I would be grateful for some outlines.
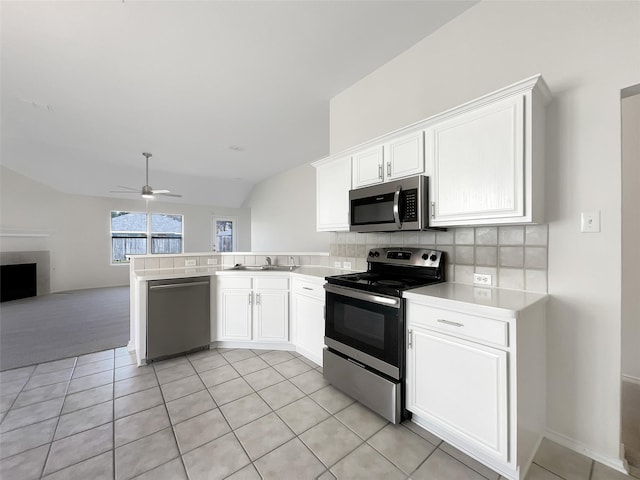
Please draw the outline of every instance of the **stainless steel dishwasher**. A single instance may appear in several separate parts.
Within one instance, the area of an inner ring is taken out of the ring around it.
[[[210,346],[210,277],[192,277],[187,278],[160,280],[152,280],[148,282],[147,310],[147,360],[157,360]]]

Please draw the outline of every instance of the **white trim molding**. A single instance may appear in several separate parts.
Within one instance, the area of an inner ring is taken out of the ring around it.
[[[638,384],[640,385],[640,378],[634,376],[623,374],[622,375],[622,381],[631,383]]]
[[[629,474],[627,462],[622,458],[615,458],[603,456],[603,455],[578,442],[571,438],[557,432],[547,429],[545,436],[546,438],[574,451],[590,458],[615,470],[627,475]],[[623,451],[623,446],[621,449],[621,456]]]

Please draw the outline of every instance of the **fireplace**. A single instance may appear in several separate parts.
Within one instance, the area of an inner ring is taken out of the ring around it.
[[[41,251],[18,251],[0,252],[0,301],[5,301],[32,296],[50,294],[51,290],[50,276],[51,272],[49,251],[39,250]]]
[[[35,296],[37,295],[37,286],[36,263],[25,263],[27,264],[4,265],[0,266],[0,302],[2,302]]]

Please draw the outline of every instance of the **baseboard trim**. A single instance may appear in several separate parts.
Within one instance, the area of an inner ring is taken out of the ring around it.
[[[569,437],[554,431],[547,429],[545,435],[548,439],[557,443],[576,452],[586,456],[598,462],[624,474],[628,475],[628,468],[625,460],[621,458],[614,458],[605,456],[591,449]]]
[[[622,377],[622,381],[636,384],[640,384],[640,378],[634,376],[623,374]]]

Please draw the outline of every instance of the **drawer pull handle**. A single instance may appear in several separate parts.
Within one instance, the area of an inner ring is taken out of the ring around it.
[[[313,288],[304,286],[302,288],[306,290],[313,290]]]
[[[447,320],[443,319],[438,319],[437,322],[442,323],[453,326],[458,327],[464,327],[464,324]]]

